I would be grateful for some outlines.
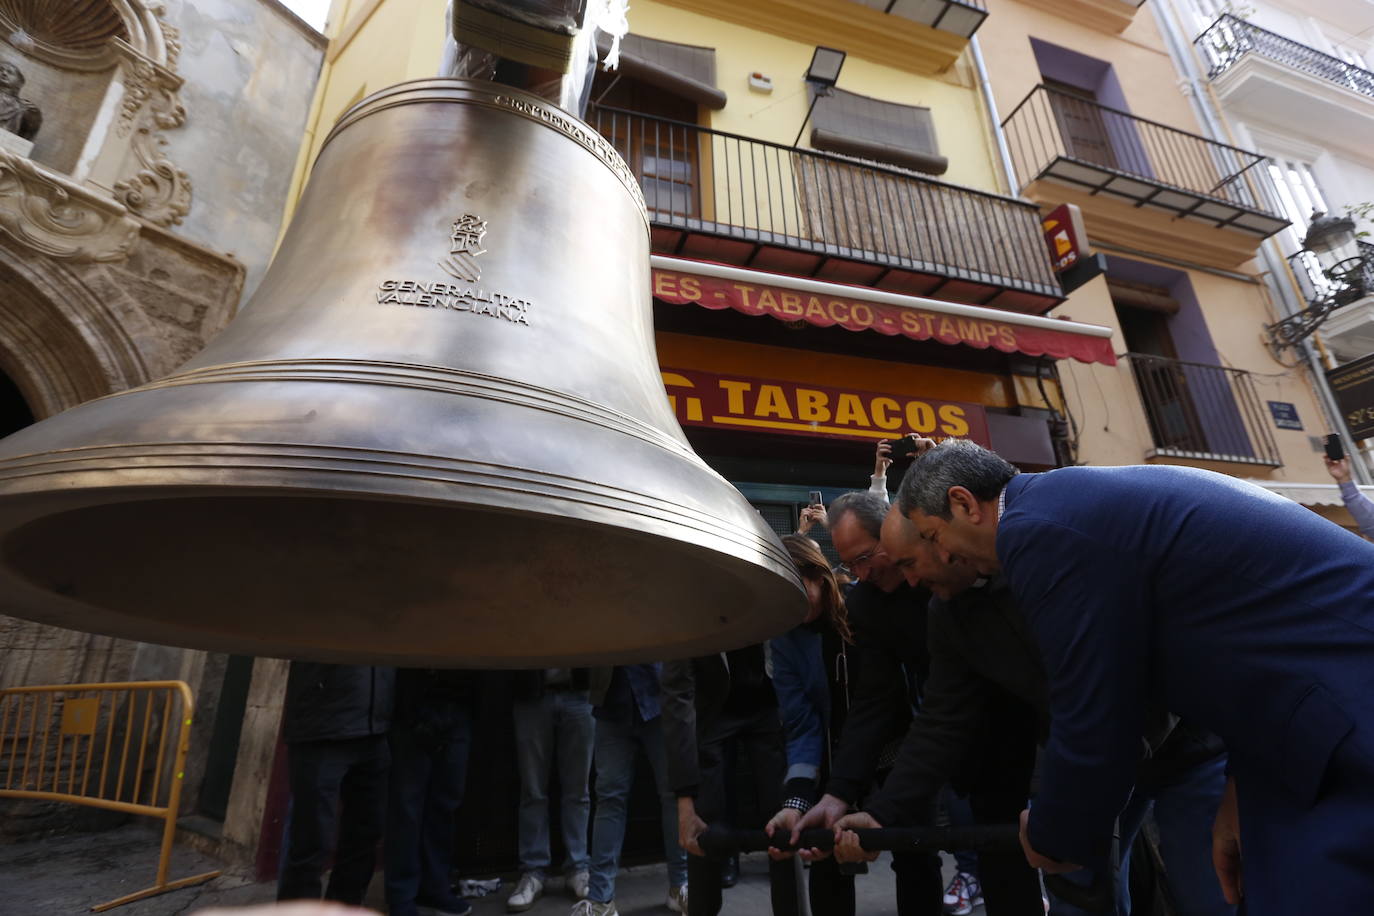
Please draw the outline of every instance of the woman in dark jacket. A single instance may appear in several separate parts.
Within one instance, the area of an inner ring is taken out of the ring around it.
[[[765,828],[770,835],[777,830],[788,836],[799,819],[819,797],[829,766],[831,752],[838,739],[848,707],[848,658],[845,648],[852,639],[838,582],[816,542],[801,535],[789,535],[782,539],[804,582],[810,609],[804,623],[770,641],[773,683],[778,699],[786,743],[787,768],[782,807]],[[811,863],[809,886],[811,911],[828,916],[853,916],[855,909],[853,873],[843,874],[833,857]],[[771,851],[770,855],[778,859],[790,855]]]

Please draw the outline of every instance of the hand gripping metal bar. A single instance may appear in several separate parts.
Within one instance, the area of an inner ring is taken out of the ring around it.
[[[964,827],[919,827],[860,829],[855,831],[861,846],[869,852],[886,851],[1020,850],[1019,827],[1014,824]],[[821,828],[802,831],[798,844],[791,844],[789,835],[779,830],[772,839],[762,830],[737,830],[715,825],[698,837],[698,843],[708,855],[720,857],[737,852],[756,852],[771,848],[787,851],[814,848],[829,852],[835,847],[833,830]],[[1111,913],[1114,896],[1111,875],[1098,873],[1091,887],[1077,884],[1060,875],[1044,875],[1045,885],[1058,899],[1091,913]]]

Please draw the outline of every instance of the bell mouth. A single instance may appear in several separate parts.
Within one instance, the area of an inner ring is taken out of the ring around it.
[[[484,668],[657,661],[756,642],[778,632],[778,603],[796,600],[795,587],[775,573],[714,550],[588,519],[477,505],[409,503],[363,498],[292,496],[274,494],[135,499],[71,509],[35,519],[10,531],[0,542],[0,577],[12,591],[42,593],[51,609],[55,596],[64,612],[44,615],[54,624],[69,614],[84,629],[125,637],[215,650],[324,661]]]

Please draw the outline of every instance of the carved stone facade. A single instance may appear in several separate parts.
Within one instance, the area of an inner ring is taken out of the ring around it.
[[[175,73],[180,49],[179,32],[165,21],[163,4],[136,0],[108,0],[87,13],[90,21],[83,26],[81,17],[54,18],[42,5],[0,0],[0,28],[9,40],[0,49],[0,58],[20,65],[38,91],[64,104],[48,106],[54,115],[32,155],[36,163],[107,194],[153,225],[170,226],[179,223],[191,207],[191,186],[188,174],[164,155],[165,131],[182,127],[188,115],[179,95],[184,80]]]
[[[76,261],[118,261],[127,258],[135,246],[141,227],[137,220],[130,218],[126,207],[34,164],[31,160],[0,150],[0,226],[15,239],[45,256]]]
[[[15,64],[25,75],[24,95],[43,107],[43,123],[28,154],[0,148],[0,371],[24,403],[22,411],[38,421],[88,400],[161,378],[192,357],[229,322],[239,305],[251,270],[228,250],[244,253],[256,277],[270,258],[325,41],[272,0],[111,0],[69,4],[0,0],[0,61]],[[0,686],[178,678],[189,682],[198,702],[182,808],[194,809],[226,672],[226,656],[137,643],[0,616]],[[99,823],[100,816],[70,806],[6,801],[4,822],[20,832]],[[252,170],[205,152],[235,149],[230,137],[252,152]],[[235,66],[208,65],[205,47],[224,47]],[[181,72],[183,29],[197,59],[189,74]],[[0,827],[0,842],[16,833]]]

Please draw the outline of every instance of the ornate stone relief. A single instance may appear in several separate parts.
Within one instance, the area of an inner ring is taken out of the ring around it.
[[[125,176],[113,186],[115,197],[137,215],[159,226],[179,224],[190,208],[192,186],[188,175],[165,156],[163,148],[167,142],[159,131],[182,127],[186,118],[186,112],[178,94],[183,80],[169,70],[149,61],[130,49],[125,56],[124,73],[125,97],[115,135],[130,138],[132,174],[126,171]]]
[[[118,261],[126,258],[138,240],[141,225],[128,215],[124,207],[44,169],[27,159],[0,150],[0,228],[21,242],[51,257],[76,261]]]
[[[190,210],[192,191],[190,177],[166,156],[164,131],[183,126],[187,115],[179,93],[184,80],[174,72],[181,51],[179,30],[164,21],[165,10],[161,0],[77,0],[79,9],[58,8],[48,0],[0,0],[0,38],[24,53],[69,70],[99,70],[114,67],[118,108],[100,152],[95,156],[93,172],[82,176],[90,185],[105,188],[128,212],[160,227],[178,225]]]

